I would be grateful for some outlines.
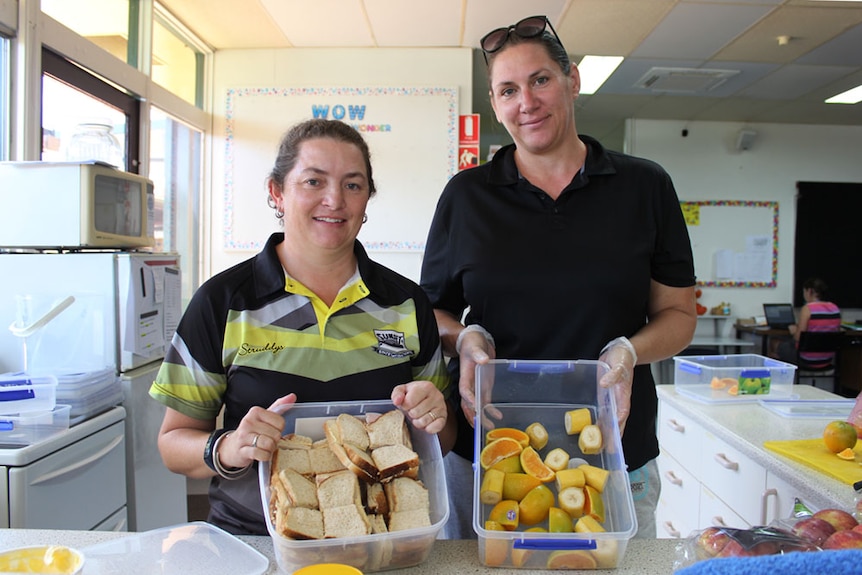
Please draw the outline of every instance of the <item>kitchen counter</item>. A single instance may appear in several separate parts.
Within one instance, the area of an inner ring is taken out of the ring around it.
[[[436,540],[428,561],[412,568],[388,571],[384,573],[411,575],[438,575],[445,573],[499,575],[507,570],[483,566],[478,561],[477,540]],[[665,575],[672,572],[676,541],[655,539],[632,539],[628,544],[622,563],[617,569],[601,571],[618,575]],[[44,530],[4,529],[0,531],[0,550],[22,546],[44,544],[62,544],[80,549],[116,538],[136,535],[133,533],[113,532]],[[268,558],[270,563],[267,575],[280,573],[274,557],[272,540],[268,537],[241,536],[240,539]],[[509,570],[520,575],[529,575],[549,572],[542,570]],[[198,575],[192,571],[187,575]],[[88,572],[85,565],[84,575]]]
[[[731,404],[710,404],[694,400],[677,393],[673,385],[657,385],[657,392],[660,400],[665,402],[691,417],[717,437],[746,455],[797,490],[797,497],[814,509],[835,507],[845,509],[854,509],[854,493],[852,487],[812,468],[765,449],[762,442],[769,440],[783,440],[812,439],[822,437],[823,428],[829,420],[820,418],[791,418],[778,415],[754,402]],[[815,387],[804,385],[795,385],[792,391],[802,399],[820,399],[843,400],[847,399]]]

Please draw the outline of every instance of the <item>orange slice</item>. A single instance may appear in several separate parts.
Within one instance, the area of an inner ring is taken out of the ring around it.
[[[713,377],[710,383],[710,387],[714,389],[722,389],[726,386],[723,380],[718,378],[719,377]]]
[[[506,437],[514,439],[520,443],[522,447],[527,447],[530,443],[530,437],[526,432],[516,428],[506,427],[489,430],[486,434],[486,444],[500,438]]]
[[[728,393],[732,395],[737,395],[738,393],[738,385],[734,385],[728,389]]]
[[[855,452],[850,448],[846,448],[836,454],[839,458],[851,461],[855,459]]]
[[[520,458],[521,465],[525,473],[531,475],[544,483],[555,480],[555,472],[545,464],[537,451],[531,447],[527,447],[521,451]]]
[[[482,450],[480,457],[480,463],[483,469],[487,469],[505,459],[520,454],[522,450],[522,445],[516,440],[509,437],[502,437],[487,444]]]

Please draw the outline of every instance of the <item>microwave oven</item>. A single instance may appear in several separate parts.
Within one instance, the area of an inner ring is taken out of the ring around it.
[[[4,208],[0,211],[0,248],[65,249],[134,249],[154,246],[155,204],[152,181],[142,176],[120,170],[100,162],[31,162],[0,162],[0,200]]]

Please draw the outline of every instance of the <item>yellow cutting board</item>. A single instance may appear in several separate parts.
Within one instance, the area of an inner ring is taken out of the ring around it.
[[[822,438],[805,440],[764,441],[764,447],[789,458],[814,468],[838,480],[851,485],[856,482],[862,480],[862,440],[854,447],[855,461],[844,460],[840,458],[825,447]]]

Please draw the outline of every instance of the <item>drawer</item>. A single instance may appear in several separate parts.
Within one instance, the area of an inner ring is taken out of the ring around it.
[[[701,446],[704,429],[691,418],[665,402],[660,402],[658,417],[658,437],[661,451],[670,455],[687,467],[691,472],[700,473],[696,468],[700,461]]]
[[[11,468],[9,472],[9,504],[10,528],[70,529],[83,530],[93,529],[112,514],[126,505],[124,422],[121,421],[83,438],[26,466]]]
[[[658,502],[656,510],[656,537],[660,539],[678,539],[687,537],[697,528],[698,512],[698,508],[693,508],[684,513],[680,512],[678,508],[673,506],[670,501],[662,497]]]
[[[759,524],[762,506],[762,495],[766,485],[766,469],[710,432],[704,432],[702,451],[700,476],[702,484],[734,510],[749,524]]]
[[[700,510],[698,522],[698,528],[701,529],[711,526],[727,527],[734,528],[749,528],[752,524],[738,514],[729,506],[707,488],[702,486],[701,489],[700,506]]]
[[[675,459],[666,453],[661,453],[657,460],[661,482],[661,499],[665,500],[669,506],[680,515],[689,515],[689,524],[694,524],[696,520],[700,494],[700,482]]]

